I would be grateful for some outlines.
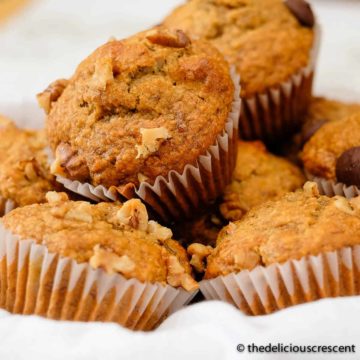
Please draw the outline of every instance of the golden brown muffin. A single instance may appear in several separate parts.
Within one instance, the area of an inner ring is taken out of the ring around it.
[[[164,227],[153,221],[149,221],[145,206],[138,200],[133,199],[122,204],[102,203],[95,205],[85,202],[78,202],[70,201],[65,193],[51,192],[47,194],[48,204],[32,205],[13,210],[2,218],[1,224],[13,234],[18,236],[22,239],[33,239],[39,244],[45,245],[49,251],[64,257],[69,257],[80,263],[87,262],[94,268],[102,268],[108,273],[119,273],[128,278],[135,278],[143,282],[158,282],[184,288],[188,290],[193,290],[198,286],[191,276],[191,269],[186,252],[177,242],[171,239],[172,233],[170,229]]]
[[[220,207],[221,214],[227,221],[235,221],[241,219],[244,214],[254,207],[268,200],[274,199],[286,193],[301,188],[305,181],[303,174],[299,168],[285,159],[274,155],[268,152],[263,144],[259,141],[253,142],[238,141],[238,155],[232,183],[226,188]]]
[[[316,132],[305,145],[301,156],[305,168],[310,174],[327,179],[337,180],[345,183],[349,185],[360,185],[359,161],[360,131],[360,112],[340,121],[329,122]]]
[[[31,204],[44,202],[46,193],[58,187],[55,183],[54,179],[50,172],[45,151],[46,144],[45,131],[32,131],[19,129],[11,120],[0,116],[0,215],[3,214],[5,202],[9,200],[13,202],[15,206],[23,206]]]
[[[298,191],[294,193],[289,193],[277,200],[267,202],[249,211],[247,215],[241,220],[230,224],[222,230],[217,241],[217,246],[207,259],[207,267],[205,277],[206,279],[244,270],[250,270],[259,265],[267,266],[276,263],[283,263],[290,259],[298,259],[307,255],[317,255],[324,252],[333,251],[348,246],[360,244],[360,197],[349,200],[339,196],[332,197],[320,196],[316,184],[308,182],[304,187],[304,191]]]
[[[234,88],[228,65],[219,52],[208,43],[196,40],[192,41],[181,31],[169,31],[163,28],[157,28],[120,41],[113,40],[100,47],[80,64],[70,81],[55,82],[43,93],[39,95],[39,102],[49,113],[47,119],[47,129],[51,147],[56,156],[53,166],[53,172],[70,179],[107,187],[131,184],[138,185],[142,180],[151,183],[160,175],[167,176],[170,170],[181,172],[187,164],[195,164],[199,156],[205,153],[223,131],[232,107]]]
[[[313,43],[313,33],[314,17],[311,11],[303,1],[296,0],[301,3],[301,9],[295,9],[291,4],[287,6],[283,0],[191,0],[174,10],[163,22],[165,26],[182,29],[193,37],[208,40],[222,52],[232,65],[236,66],[241,76],[241,96],[248,98],[257,93],[261,93],[270,87],[274,87],[286,81],[294,74],[309,64],[310,58],[310,53]],[[294,3],[294,1],[288,1],[287,3]]]

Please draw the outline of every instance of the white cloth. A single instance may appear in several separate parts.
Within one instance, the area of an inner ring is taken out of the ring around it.
[[[0,359],[58,360],[77,359],[179,359],[183,360],[198,359],[350,359],[360,359],[360,302],[358,297],[351,298],[331,299],[295,307],[264,317],[247,317],[231,306],[217,302],[206,302],[188,307],[167,319],[157,331],[147,334],[131,332],[115,324],[54,322],[36,317],[13,316],[0,310]],[[55,79],[69,76],[78,62],[97,46],[112,36],[121,38],[158,22],[180,0],[133,0],[129,1],[109,0],[96,1],[80,0],[39,0],[32,3],[24,12],[0,28],[0,112],[13,117],[22,125],[30,127],[42,126],[42,114],[35,105],[33,97]],[[313,1],[324,29],[316,86],[316,93],[351,100],[360,100],[360,26],[360,2],[348,1]],[[357,354],[330,355],[326,354],[259,354],[239,353],[236,349],[237,344],[266,345],[270,342],[299,345],[358,345]]]
[[[69,359],[84,360],[94,359],[121,360],[151,359],[194,360],[204,359],[209,360],[246,359],[252,360],[263,359],[269,360],[286,359],[315,359],[319,360],[336,359],[359,359],[360,345],[360,326],[359,322],[360,302],[358,297],[351,297],[320,301],[291,308],[271,315],[259,317],[247,317],[231,306],[221,302],[207,302],[190,306],[176,313],[165,321],[156,331],[149,333],[134,333],[114,324],[57,322],[35,317],[19,316],[10,316],[0,310],[0,359],[19,360],[28,359],[65,360]],[[358,353],[354,354],[277,354],[237,352],[236,348],[238,344],[248,345],[254,343],[258,346],[277,343],[299,345],[356,345]]]

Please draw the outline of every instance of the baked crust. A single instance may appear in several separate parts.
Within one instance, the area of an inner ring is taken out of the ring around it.
[[[302,26],[282,0],[192,0],[174,10],[163,22],[165,26],[182,29],[193,37],[208,40],[222,52],[231,64],[235,65],[241,77],[242,97],[250,97],[257,93],[261,93],[270,87],[277,86],[286,81],[294,74],[309,64],[310,58],[310,53],[313,43],[313,30],[307,27]]]
[[[239,220],[252,208],[264,202],[278,197],[288,192],[294,191],[302,187],[305,181],[304,176],[299,168],[287,160],[269,153],[264,145],[259,141],[249,142],[239,141],[238,146],[238,155],[232,181],[225,190],[220,207],[221,214],[226,220],[231,221]]]
[[[194,164],[200,155],[205,153],[223,130],[232,106],[234,90],[228,64],[219,52],[208,43],[195,40],[191,42],[183,32],[157,28],[120,41],[114,40],[102,46],[81,63],[63,91],[51,104],[47,122],[47,130],[51,147],[56,156],[53,171],[71,179],[107,187],[131,184],[138,185],[140,181],[153,182],[158,175],[167,176],[170,170],[181,172],[187,164]]]
[[[360,112],[339,121],[333,121],[325,124],[315,133],[305,145],[301,157],[306,170],[313,175],[328,179],[336,180],[336,164],[337,160],[345,151],[351,149],[349,148],[360,146]]]
[[[45,196],[47,192],[59,187],[55,183],[54,177],[50,173],[45,151],[46,143],[45,131],[33,131],[20,129],[9,119],[0,116],[0,197],[2,201],[11,200],[15,203],[15,206],[23,206],[46,201]],[[2,207],[0,203],[0,213]]]
[[[305,183],[304,190],[286,194],[278,200],[267,202],[249,211],[242,220],[230,224],[220,232],[217,242],[217,247],[207,259],[206,279],[244,270],[250,270],[259,265],[267,266],[276,263],[283,263],[290,259],[298,259],[307,255],[317,255],[321,253],[335,250],[360,243],[360,198],[347,199],[339,196],[331,198],[319,195],[316,183]]]
[[[109,273],[120,273],[127,278],[136,278],[141,281],[168,283],[176,287],[182,286],[187,290],[193,290],[198,286],[191,276],[191,269],[186,252],[172,237],[172,231],[152,221],[149,221],[145,206],[138,200],[129,200],[123,204],[103,203],[92,205],[88,202],[76,201],[69,201],[66,193],[48,193],[49,204],[32,205],[16,209],[4,216],[1,221],[4,227],[22,239],[33,239],[39,244],[43,244],[52,252],[64,257],[69,257],[80,263],[87,262],[94,268],[102,268]]]

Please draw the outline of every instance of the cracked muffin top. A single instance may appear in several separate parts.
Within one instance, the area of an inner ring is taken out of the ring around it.
[[[80,263],[87,262],[94,268],[102,268],[108,273],[118,273],[128,278],[136,278],[143,282],[159,282],[176,287],[182,287],[189,291],[197,288],[197,284],[191,275],[191,269],[186,252],[172,237],[171,230],[149,220],[145,206],[137,199],[127,201],[123,204],[103,203],[92,205],[88,202],[70,201],[65,193],[48,192],[47,197],[48,203],[27,206],[13,210],[2,218],[1,222],[4,227],[22,239],[34,239],[37,243],[45,245],[50,251],[64,257],[69,257]]]
[[[44,150],[46,146],[46,140],[44,131],[32,131],[20,129],[10,120],[4,117],[0,116],[0,215],[3,214],[6,201],[11,200],[15,206],[23,206],[46,201],[45,196],[47,192],[53,190],[56,185],[53,177],[50,173],[46,154]]]
[[[250,142],[238,141],[238,155],[232,181],[225,190],[222,201],[220,205],[220,210],[223,217],[229,221],[235,221],[241,219],[243,215],[253,207],[258,205],[268,200],[274,199],[288,192],[301,188],[305,181],[305,179],[301,171],[298,167],[287,160],[269,153],[264,145],[259,141]]]
[[[152,184],[158,175],[167,176],[170,170],[181,172],[187,164],[195,164],[198,157],[205,153],[223,131],[232,107],[234,96],[234,85],[230,75],[229,66],[220,53],[208,43],[196,40],[192,41],[180,30],[169,31],[164,28],[156,28],[121,41],[113,40],[100,47],[80,64],[71,80],[59,80],[38,96],[39,103],[48,112],[47,129],[51,147],[56,156],[51,171],[67,178],[107,187],[116,186],[137,185],[144,180]]]
[[[344,119],[327,123],[320,128],[310,139],[305,145],[301,157],[305,168],[310,174],[327,179],[337,180],[346,184],[360,186],[360,112]]]
[[[285,2],[281,0],[190,0],[173,11],[163,22],[166,27],[184,29],[191,37],[208,40],[222,52],[231,64],[236,66],[241,77],[242,97],[250,97],[256,93],[264,92],[267,88],[278,85],[288,80],[290,76],[309,64],[313,38],[314,15],[306,2],[302,0],[289,0]]]
[[[319,253],[333,251],[348,246],[360,244],[360,197],[349,200],[343,197],[337,196],[331,198],[319,195],[318,189],[315,183],[307,182],[304,187],[304,191],[298,191],[294,193],[289,193],[277,200],[267,202],[249,211],[242,220],[230,224],[220,232],[217,242],[217,246],[207,259],[205,278],[211,278],[245,270],[250,270],[259,265],[267,266],[274,263],[282,263],[292,259],[298,259],[307,255],[318,255]],[[197,254],[194,248],[190,248],[190,254]],[[200,247],[199,254],[207,250]]]

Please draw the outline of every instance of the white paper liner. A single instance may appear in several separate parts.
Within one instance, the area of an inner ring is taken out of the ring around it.
[[[356,295],[360,294],[360,245],[352,247],[345,247],[336,251],[323,253],[316,256],[306,256],[298,260],[290,260],[282,264],[274,264],[266,267],[258,266],[250,271],[246,270],[208,280],[200,281],[200,289],[207,300],[221,300],[233,304],[246,313],[252,315],[266,314],[294,305],[329,297]]]
[[[240,138],[247,140],[254,140],[259,139],[271,144],[276,143],[281,139],[285,138],[299,128],[301,124],[302,118],[311,100],[312,88],[315,67],[318,56],[321,36],[321,30],[319,24],[314,27],[314,43],[310,53],[310,58],[308,66],[302,69],[279,86],[275,86],[266,90],[266,92],[257,94],[250,98],[242,98],[242,107],[239,125],[239,132]]]
[[[14,209],[16,207],[14,201],[10,200],[4,200],[0,195],[0,217],[3,216]]]
[[[50,253],[45,246],[36,244],[34,240],[21,240],[6,229],[0,223],[0,307],[17,314],[33,314],[60,320],[99,321],[106,321],[115,322],[134,330],[150,330],[158,326],[161,321],[172,313],[190,302],[197,292],[191,292],[158,283],[142,283],[135,279],[128,280],[119,274],[109,275],[100,269],[94,270],[87,264],[79,264],[69,258],[62,258],[55,254]]]
[[[306,175],[309,180],[314,182],[317,184],[320,194],[325,195],[330,197],[338,195],[345,197],[349,199],[356,197],[360,195],[360,190],[357,186],[353,185],[349,186],[345,184],[340,182],[336,182],[335,180],[330,180],[319,177],[314,176],[306,171]]]
[[[187,165],[181,174],[175,171],[170,171],[167,177],[158,176],[152,185],[146,182],[140,183],[134,194],[153,209],[164,221],[178,220],[184,218],[189,218],[202,204],[206,204],[215,199],[221,194],[227,184],[230,183],[236,159],[238,132],[238,126],[241,104],[240,95],[240,78],[232,67],[231,74],[235,87],[233,105],[222,134],[218,135],[216,142],[209,149],[206,154],[199,157],[195,165]],[[72,181],[58,175],[56,180],[70,190],[94,201],[114,201],[120,196],[113,190],[109,190],[102,186],[94,186],[88,183],[83,184],[78,181]]]

